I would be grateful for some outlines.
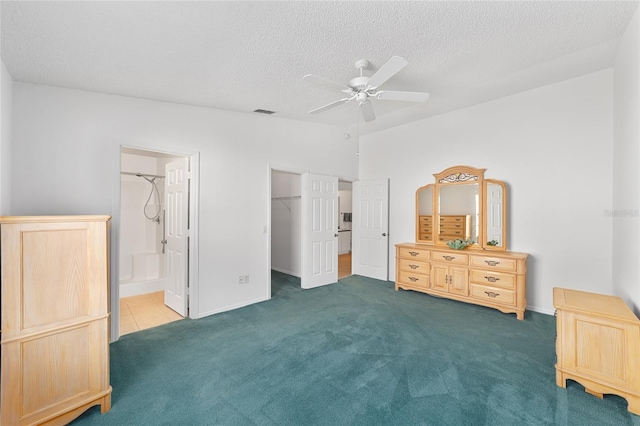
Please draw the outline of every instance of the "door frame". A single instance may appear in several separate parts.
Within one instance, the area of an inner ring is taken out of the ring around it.
[[[190,158],[190,176],[189,219],[190,226],[189,235],[189,261],[188,298],[189,318],[199,318],[198,302],[199,292],[199,201],[200,175],[200,153],[196,151],[187,151],[181,148],[173,149],[156,148],[152,147],[127,144],[117,144],[116,163],[114,174],[114,200],[112,210],[112,216],[110,228],[110,245],[109,249],[110,257],[109,277],[110,329],[110,343],[118,340],[120,336],[120,297],[119,280],[120,226],[121,192],[120,184],[121,174],[121,148],[125,148]]]

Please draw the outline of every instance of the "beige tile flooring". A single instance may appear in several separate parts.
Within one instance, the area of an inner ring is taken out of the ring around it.
[[[338,258],[338,279],[346,277],[351,275],[351,269],[352,265],[351,264],[352,260],[351,251],[350,253],[339,255]]]
[[[120,335],[123,335],[149,328],[154,327],[184,318],[164,304],[164,295],[162,291],[158,292],[128,297],[120,299]]]

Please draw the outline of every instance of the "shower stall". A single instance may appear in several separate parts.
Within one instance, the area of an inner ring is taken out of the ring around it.
[[[125,297],[162,291],[165,287],[165,264],[164,251],[165,246],[164,195],[165,182],[164,175],[165,165],[175,157],[152,152],[133,149],[122,148],[121,157],[121,200],[119,273],[120,297]]]

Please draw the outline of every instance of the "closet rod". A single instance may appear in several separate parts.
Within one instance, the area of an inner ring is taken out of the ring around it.
[[[301,198],[301,196],[282,196],[278,197],[272,197],[272,200],[288,200]]]
[[[159,175],[147,174],[143,173],[127,172],[121,172],[121,174],[126,175],[130,175],[142,177],[157,178],[165,178],[165,176]]]

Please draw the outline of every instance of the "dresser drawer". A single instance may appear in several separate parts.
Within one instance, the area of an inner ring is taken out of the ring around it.
[[[420,225],[431,225],[432,221],[432,217],[430,216],[419,216]]]
[[[502,271],[517,272],[517,262],[515,259],[484,256],[470,255],[470,266],[475,267],[486,269],[497,270]]]
[[[470,291],[471,297],[478,299],[490,301],[497,303],[513,306],[516,304],[516,293],[515,291],[475,284],[470,284]]]
[[[464,229],[441,229],[439,233],[443,236],[450,236],[454,237],[453,239],[465,237],[466,233]]]
[[[467,265],[468,263],[469,256],[465,254],[461,254],[452,252],[443,252],[433,251],[431,260],[445,263],[461,265]]]
[[[429,288],[429,275],[415,273],[402,270],[398,272],[399,282],[409,285],[417,287],[425,288]]]
[[[431,233],[433,228],[429,225],[430,226],[421,226],[420,228],[420,232],[423,233]]]
[[[432,241],[432,233],[430,232],[426,233],[422,233],[420,234],[420,238],[421,240]]]
[[[453,223],[465,224],[466,222],[466,217],[464,216],[440,216],[440,224],[455,224]]]
[[[516,275],[493,271],[470,269],[470,281],[474,283],[515,290],[516,286]]]
[[[400,270],[413,273],[425,274],[429,275],[429,267],[430,267],[429,263],[418,261],[411,259],[404,259],[400,258],[402,259],[398,259],[398,266]]]
[[[399,258],[416,259],[414,260],[429,261],[429,255],[430,251],[427,249],[420,249],[403,247],[399,247],[397,253]]]
[[[441,223],[440,225],[440,229],[443,230],[464,230],[466,227],[464,223]]]

